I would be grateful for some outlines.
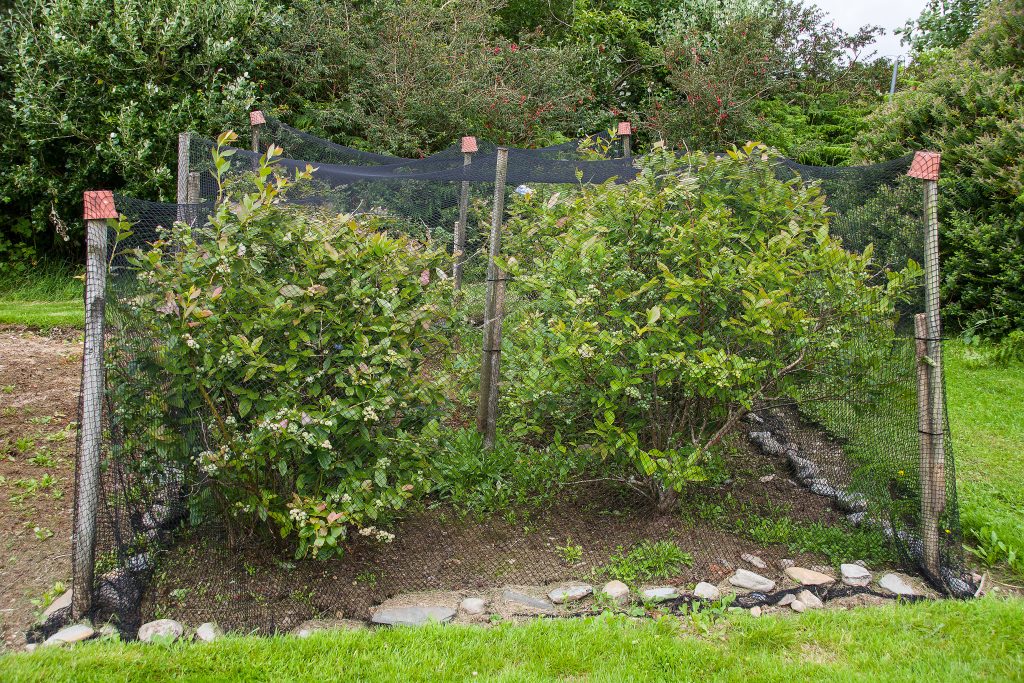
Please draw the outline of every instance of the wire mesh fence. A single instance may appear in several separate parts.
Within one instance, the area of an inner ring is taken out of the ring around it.
[[[115,197],[117,219],[90,224],[89,322],[103,325],[87,334],[76,491],[79,521],[95,518],[94,532],[76,522],[75,586],[82,608],[97,619],[113,618],[128,638],[148,619],[167,615],[242,631],[285,632],[314,617],[366,619],[374,605],[421,591],[498,591],[613,575],[636,585],[655,580],[654,563],[677,585],[722,581],[753,552],[777,575],[780,560],[837,561],[800,534],[859,534],[866,552],[919,569],[936,588],[958,596],[973,592],[964,577],[951,444],[942,389],[940,334],[922,275],[898,297],[875,302],[890,311],[881,327],[837,321],[841,333],[815,363],[781,373],[770,390],[730,417],[723,450],[664,508],[639,476],[614,469],[608,456],[558,443],[584,388],[554,384],[548,327],[566,298],[524,271],[487,255],[495,198],[498,234],[518,229],[501,257],[536,264],[565,246],[564,221],[550,220],[554,234],[529,233],[530,211],[555,212],[575,201],[603,207],[587,187],[633,187],[640,173],[653,188],[689,187],[686,170],[653,178],[643,160],[623,159],[615,137],[507,153],[507,178],[496,181],[502,150],[481,142],[470,156],[461,145],[416,161],[371,154],[323,141],[269,118],[261,127],[258,154],[189,135],[179,205]],[[937,251],[926,240],[930,216],[922,212],[921,173],[909,178],[910,157],[870,167],[821,168],[768,160],[756,171],[796,186],[816,185],[831,213],[826,229],[851,252],[871,255],[862,277],[881,292],[909,262],[937,274]],[[594,272],[587,292],[570,292],[576,312],[618,296],[608,285],[621,274]],[[748,303],[738,293],[721,304],[723,327],[749,332]],[[492,385],[496,442],[479,433],[481,391]],[[808,271],[795,279],[827,297],[829,278]],[[480,381],[481,370],[496,351],[504,356],[493,383]],[[260,175],[270,144],[284,149],[271,174]],[[665,323],[700,335],[703,315]],[[508,287],[500,317],[488,284]],[[699,391],[674,403],[705,411]],[[513,422],[524,409],[538,416],[526,430]],[[273,179],[307,172],[288,188]],[[451,286],[455,263],[462,264],[460,289]]]

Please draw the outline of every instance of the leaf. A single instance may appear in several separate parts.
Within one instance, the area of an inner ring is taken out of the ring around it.
[[[289,284],[282,287],[279,291],[281,295],[290,298],[300,297],[304,294],[304,290],[301,288],[293,284]]]
[[[239,402],[238,408],[239,416],[244,417],[249,413],[252,407],[252,402],[248,397],[243,397]]]
[[[648,310],[647,327],[651,326],[658,321],[661,317],[661,307],[657,305]]]

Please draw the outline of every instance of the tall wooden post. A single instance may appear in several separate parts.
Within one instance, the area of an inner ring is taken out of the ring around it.
[[[259,161],[258,160],[261,154],[261,146],[260,139],[262,126],[267,122],[262,111],[258,110],[250,111],[251,143],[251,150],[258,156],[254,162],[254,168],[258,168]]]
[[[99,501],[100,468],[102,445],[104,386],[104,320],[107,265],[107,218],[117,218],[112,192],[84,193],[84,214],[86,229],[85,328],[81,389],[81,412],[75,486],[75,512],[72,545],[73,580],[72,595],[72,613],[75,620],[88,616],[92,609],[97,512]]]
[[[627,121],[619,122],[617,131],[623,142],[623,158],[631,158],[631,138],[632,136],[631,123]]]
[[[470,183],[465,179],[461,184],[461,189],[458,220],[455,227],[453,242],[453,269],[454,287],[456,291],[461,289],[465,251]],[[464,136],[461,141],[461,147],[464,157],[464,166],[470,166],[473,155],[478,149],[476,138],[471,136]]]
[[[945,431],[944,386],[941,336],[940,295],[939,230],[937,210],[940,155],[935,152],[917,152],[907,175],[923,180],[925,300],[925,310],[928,383],[928,398],[927,405],[930,446],[923,455],[927,460],[927,472],[921,471],[923,560],[925,569],[937,576],[940,565],[940,535],[939,523],[946,506],[946,485],[944,435]]]
[[[191,133],[179,133],[178,144],[177,177],[176,202],[178,206],[176,220],[187,223],[189,219],[187,206],[189,199],[190,147]]]
[[[508,148],[499,146],[497,154],[494,197],[489,244],[489,256],[487,270],[487,291],[485,305],[483,330],[484,334],[480,382],[480,393],[477,420],[478,431],[484,434],[485,449],[491,450],[495,444],[498,397],[498,384],[500,377],[500,351],[505,298],[505,274],[495,261],[500,252],[501,232],[504,210],[508,157]]]

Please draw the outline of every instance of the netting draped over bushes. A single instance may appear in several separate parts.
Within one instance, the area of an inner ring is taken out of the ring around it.
[[[770,562],[788,555],[852,562],[821,538],[852,535],[873,561],[921,566],[934,586],[965,595],[950,442],[945,442],[942,503],[930,508],[917,395],[920,377],[913,316],[923,310],[921,182],[906,176],[910,158],[860,168],[816,168],[770,159],[760,147],[716,157],[655,151],[640,160],[621,159],[613,136],[509,153],[501,272],[508,272],[498,442],[489,452],[474,429],[484,303],[487,234],[498,150],[483,142],[469,160],[455,147],[424,159],[402,159],[348,149],[269,120],[262,130],[263,156],[192,136],[189,150],[190,204],[168,205],[118,197],[108,236],[103,449],[92,607],[99,618],[113,616],[127,635],[155,614],[239,629],[290,630],[306,619],[342,615],[365,619],[370,606],[405,592],[475,590],[621,575],[636,583],[665,576],[636,566],[663,556],[676,583],[712,580],[751,549]],[[463,288],[452,288],[452,237],[464,182],[469,189]],[[938,564],[926,555],[933,523],[940,525]]]

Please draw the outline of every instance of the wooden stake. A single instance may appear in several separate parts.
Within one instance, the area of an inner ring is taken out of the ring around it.
[[[617,131],[619,136],[621,136],[623,141],[623,158],[631,158],[631,140],[632,134],[630,121],[619,122]]]
[[[455,229],[453,240],[453,269],[454,287],[457,292],[461,289],[465,251],[470,183],[467,179],[461,183],[461,191],[459,205],[459,214]],[[478,149],[475,137],[467,136],[462,138],[461,146],[464,156],[464,166],[470,166],[473,155]]]
[[[187,210],[189,183],[190,161],[190,144],[191,134],[186,132],[179,134],[178,145],[178,157],[176,199],[178,205],[176,218],[177,222],[188,222]]]
[[[86,228],[85,326],[81,388],[81,412],[75,486],[75,512],[72,554],[73,570],[72,615],[75,620],[87,617],[92,610],[97,512],[100,493],[100,467],[102,448],[104,385],[104,322],[107,261],[107,219],[117,217],[111,192],[87,192],[84,197]]]
[[[938,526],[934,521],[933,498],[931,494],[931,485],[933,473],[933,457],[932,402],[931,375],[927,350],[928,338],[928,326],[926,314],[916,314],[915,319],[915,346],[919,448],[919,477],[921,493],[921,533],[923,545],[922,563],[928,571],[937,574],[939,566],[939,543]]]
[[[500,254],[501,230],[503,220],[508,158],[508,148],[499,146],[497,154],[494,199],[489,244],[489,257],[487,269],[487,291],[485,305],[483,330],[484,334],[477,422],[478,431],[484,434],[485,449],[492,449],[496,438],[496,428],[498,393],[498,385],[500,377],[500,351],[502,318],[504,314],[505,290],[505,275],[495,262],[496,257]]]
[[[253,164],[254,170],[258,170],[259,166],[259,159],[261,155],[260,139],[261,129],[266,122],[264,114],[258,110],[250,111],[251,143],[251,149],[256,155]]]

